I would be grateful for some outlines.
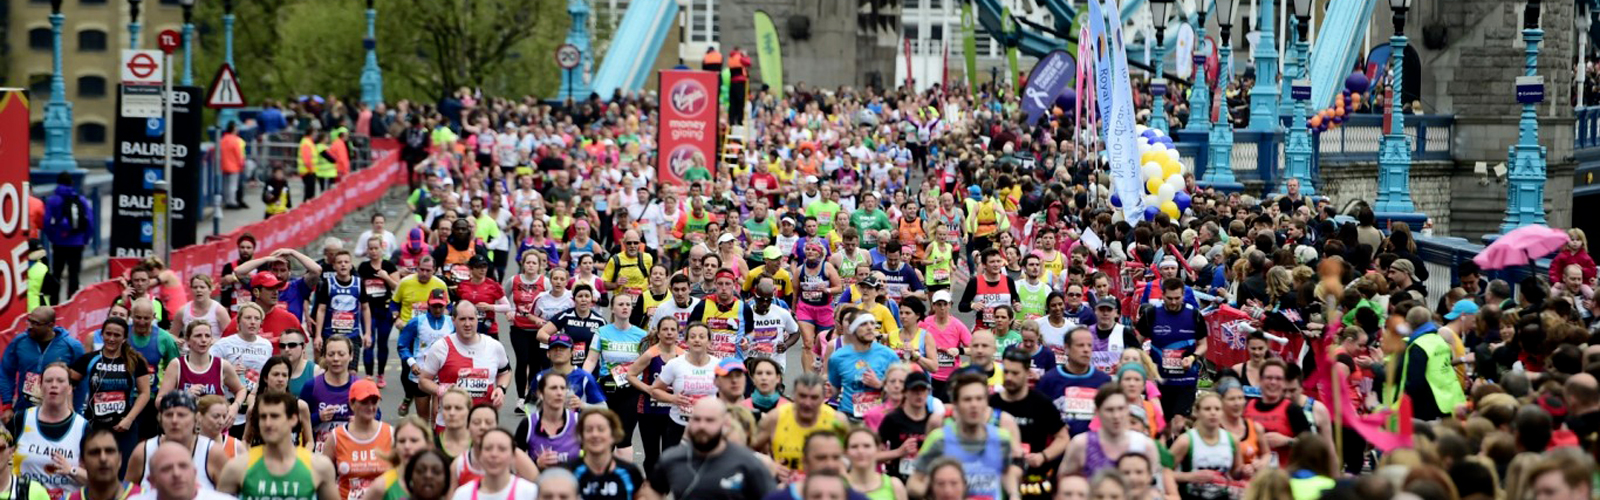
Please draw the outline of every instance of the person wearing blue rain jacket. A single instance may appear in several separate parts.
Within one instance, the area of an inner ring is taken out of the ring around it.
[[[44,369],[54,362],[71,363],[86,353],[81,343],[66,329],[56,325],[56,313],[51,306],[41,306],[30,311],[27,315],[28,328],[25,335],[16,336],[6,348],[0,360],[0,420],[9,421],[11,416],[36,405],[42,396],[40,383]]]

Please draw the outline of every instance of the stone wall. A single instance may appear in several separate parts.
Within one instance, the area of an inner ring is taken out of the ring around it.
[[[1418,212],[1426,214],[1433,220],[1435,235],[1449,235],[1452,224],[1452,183],[1457,174],[1454,164],[1450,162],[1415,162],[1412,167],[1410,181],[1413,202]],[[1348,203],[1358,200],[1375,203],[1378,189],[1378,165],[1374,163],[1358,163],[1333,166],[1325,165],[1320,170],[1322,176],[1318,194],[1330,197],[1335,208],[1342,210]]]
[[[896,53],[893,46],[879,47],[876,37],[857,34],[858,0],[738,0],[719,2],[721,24],[718,28],[722,50],[726,52],[738,46],[754,57],[755,40],[753,15],[757,10],[766,12],[772,19],[781,41],[785,85],[802,84],[820,87],[866,84],[868,74],[875,71],[883,75],[884,81],[893,80],[893,65]],[[810,36],[805,41],[791,38],[788,19],[796,16],[804,16],[810,20]],[[752,73],[752,85],[758,85],[760,72]]]

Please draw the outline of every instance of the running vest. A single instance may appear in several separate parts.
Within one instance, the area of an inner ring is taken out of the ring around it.
[[[189,323],[199,321],[207,324],[211,326],[214,336],[220,335],[223,330],[220,326],[219,319],[226,310],[219,302],[211,302],[212,306],[208,311],[203,314],[199,314],[194,310],[195,302],[192,301],[182,308],[185,324],[180,326],[185,326]]]
[[[1181,471],[1189,472],[1203,470],[1214,470],[1226,476],[1230,471],[1238,450],[1230,434],[1225,429],[1218,429],[1219,435],[1218,444],[1206,444],[1195,428],[1186,432],[1190,439],[1190,449],[1183,462]],[[1190,482],[1183,486],[1188,495],[1202,499],[1226,499],[1231,497],[1227,484],[1215,482]]]
[[[839,274],[842,282],[846,286],[854,285],[860,279],[856,277],[856,269],[859,264],[864,263],[870,264],[872,259],[870,254],[858,247],[855,258],[842,251],[839,253],[841,266],[836,270]]]
[[[457,346],[457,336],[445,336],[442,341],[447,343],[447,352],[437,376],[440,384],[462,389],[473,398],[473,404],[488,404],[490,395],[490,389],[494,384],[495,373],[491,369],[477,367],[474,359],[460,352]],[[494,342],[493,338],[480,338],[479,342]]]
[[[514,308],[514,313],[511,318],[513,327],[528,330],[538,330],[538,325],[532,320],[535,313],[535,302],[542,290],[537,278],[531,283],[525,280],[522,274],[518,274],[512,278],[509,295]]]
[[[986,500],[1003,499],[1005,494],[1000,481],[1011,458],[1001,455],[999,428],[993,425],[987,425],[985,429],[986,441],[980,454],[971,453],[961,446],[957,431],[953,423],[947,423],[943,427],[944,434],[942,440],[944,456],[952,458],[961,463],[967,485],[967,499]]]
[[[201,395],[225,395],[224,389],[222,384],[221,359],[212,355],[209,365],[202,371],[194,371],[185,357],[175,360],[180,363],[180,373],[177,388],[186,392],[192,387],[201,387]]]
[[[1264,432],[1273,432],[1292,437],[1295,433],[1289,421],[1289,400],[1286,398],[1279,401],[1275,406],[1268,410],[1259,410],[1257,407],[1261,400],[1247,402],[1244,414],[1247,421],[1252,421],[1260,424]],[[1275,454],[1285,458],[1290,447],[1286,446],[1270,450]]]
[[[830,406],[821,405],[814,423],[809,426],[801,426],[795,417],[794,404],[780,406],[776,411],[778,416],[772,439],[772,456],[775,461],[791,470],[803,471],[803,449],[806,438],[812,431],[831,429],[838,423],[835,411]]]
[[[1002,273],[1000,279],[997,283],[990,283],[985,276],[975,277],[975,292],[972,300],[982,309],[981,318],[982,325],[986,327],[993,325],[993,309],[999,306],[1012,304],[1011,296],[1010,277]]]
[[[195,436],[195,441],[191,452],[195,467],[197,479],[203,490],[214,490],[215,486],[207,468],[210,452],[214,441],[204,436]],[[159,447],[161,437],[157,436],[144,441],[144,473],[140,486],[142,490],[149,491],[153,488],[150,481],[151,474],[150,467],[153,460],[153,455]]]
[[[453,335],[455,330],[453,321],[449,317],[441,318],[442,327],[434,327],[428,314],[422,314],[411,319],[417,323],[416,334],[412,350],[416,357],[420,358],[434,342],[441,338]],[[418,380],[416,374],[408,372],[409,379],[414,382]]]
[[[571,411],[565,411],[565,422],[557,434],[548,436],[541,435],[540,411],[531,411],[528,416],[529,422],[527,441],[527,448],[530,456],[540,456],[545,450],[555,451],[559,462],[564,463],[572,459],[578,458],[580,450],[578,422],[578,414]]]
[[[394,447],[393,428],[388,423],[378,422],[377,432],[365,441],[351,435],[348,426],[342,426],[334,430],[334,470],[339,471],[338,480],[341,498],[358,500],[373,480],[392,467],[384,458]]]
[[[1185,305],[1183,309],[1175,313],[1162,306],[1152,307],[1153,322],[1150,354],[1158,365],[1158,369],[1165,384],[1172,385],[1192,385],[1196,383],[1200,363],[1195,363],[1185,369],[1183,365],[1183,358],[1189,355],[1190,348],[1196,344],[1195,334],[1200,326],[1196,324],[1192,306]]]
[[[289,471],[282,475],[273,474],[268,468],[264,458],[265,446],[256,446],[249,450],[247,465],[238,496],[239,500],[313,500],[317,498],[315,479],[311,466],[312,460],[312,451],[304,447],[294,448],[294,461]]]
[[[1043,268],[1046,276],[1055,276],[1061,274],[1065,267],[1065,259],[1064,254],[1054,249],[1050,249],[1054,255],[1054,259],[1045,260],[1044,255],[1040,255]]]
[[[466,265],[471,258],[475,255],[476,247],[475,242],[469,242],[466,250],[457,250],[449,241],[441,243],[446,247],[446,256],[442,267],[448,268],[451,275],[457,282],[463,282],[470,279],[470,271]]]
[[[361,281],[353,275],[347,284],[340,284],[335,274],[325,278],[328,296],[327,311],[327,322],[324,326],[324,336],[341,335],[348,337],[359,337],[361,333],[360,299],[361,293]]]
[[[803,304],[815,306],[827,306],[831,298],[828,293],[829,281],[826,275],[826,269],[825,265],[819,265],[816,272],[812,273],[808,266],[801,266],[799,283],[800,293],[800,300]]]
[[[23,432],[17,435],[12,460],[13,473],[24,479],[37,482],[48,490],[51,498],[62,498],[66,495],[78,491],[80,486],[63,474],[47,472],[46,467],[53,468],[53,455],[61,454],[72,463],[78,463],[80,458],[79,445],[87,427],[87,420],[76,414],[70,414],[67,432],[58,440],[47,439],[40,430],[39,407],[33,407],[26,410],[23,416],[24,422]]]
[[[1128,347],[1125,342],[1124,325],[1118,322],[1111,329],[1109,336],[1103,339],[1099,337],[1099,332],[1095,331],[1094,346],[1091,358],[1091,366],[1099,370],[1111,373],[1120,360],[1122,352]]]
[[[736,300],[725,310],[721,309],[714,297],[708,296],[701,304],[704,312],[697,320],[706,324],[711,331],[711,353],[712,357],[725,358],[735,355],[738,336],[742,330],[741,317],[742,301]]]
[[[952,283],[951,274],[953,255],[953,250],[949,244],[936,245],[930,244],[927,251],[925,271],[928,286],[947,286]]]
[[[1029,285],[1025,279],[1016,283],[1019,300],[1018,310],[1026,320],[1032,320],[1044,316],[1047,312],[1046,302],[1052,288],[1044,281],[1036,285]]]

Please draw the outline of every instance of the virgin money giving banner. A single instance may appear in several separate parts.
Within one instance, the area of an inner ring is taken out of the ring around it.
[[[1021,105],[1027,116],[1027,124],[1034,124],[1040,116],[1048,112],[1055,104],[1055,100],[1066,90],[1074,75],[1075,63],[1071,55],[1062,50],[1054,50],[1037,63],[1029,77]]]
[[[404,164],[398,161],[398,143],[392,139],[374,139],[372,143],[372,163],[370,167],[356,171],[310,201],[298,204],[288,212],[239,228],[217,240],[178,248],[172,252],[169,268],[178,274],[180,282],[187,283],[186,277],[201,273],[217,277],[223,264],[237,260],[235,241],[240,235],[248,232],[256,237],[262,253],[279,248],[301,248],[318,241],[334,228],[343,217],[364,209],[379,200],[392,186],[405,186]],[[119,280],[113,279],[86,286],[69,300],[56,306],[57,324],[72,332],[87,346],[91,335],[106,318],[108,311],[106,305],[123,293],[123,285]],[[15,316],[0,316],[0,345],[8,345],[13,338],[24,331],[26,323],[20,312]],[[0,161],[10,160],[5,146],[11,143],[9,108],[0,109],[0,134],[8,134],[0,137]],[[175,307],[187,301],[183,290],[160,290]],[[0,200],[10,201],[5,194],[11,185],[11,172],[0,168],[0,179],[7,179],[0,189]],[[26,138],[28,116],[24,105],[20,120],[21,134]],[[16,142],[26,146],[27,140]]]
[[[0,325],[8,325],[26,313],[25,278],[22,271],[26,263],[27,233],[31,230],[27,207],[28,197],[31,192],[28,169],[30,140],[29,135],[29,101],[23,90],[0,90],[0,165],[8,165],[0,170]]]
[[[661,70],[659,83],[661,116],[658,125],[658,179],[665,183],[684,184],[683,175],[691,167],[699,163],[715,176],[716,170],[716,156],[717,126],[719,114],[718,104],[714,97],[718,87],[718,74],[713,72],[693,70]]]

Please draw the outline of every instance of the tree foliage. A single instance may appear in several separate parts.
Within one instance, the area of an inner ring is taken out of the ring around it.
[[[378,0],[377,53],[384,76],[385,98],[391,102],[404,99],[431,103],[455,87],[481,87],[486,94],[552,96],[559,83],[559,71],[550,55],[563,38],[569,23],[562,0]],[[252,0],[235,2],[234,63],[245,93],[255,105],[262,99],[315,94],[343,96],[354,102],[360,93],[360,76],[365,60],[365,0]],[[205,84],[223,60],[222,2],[199,2],[195,17],[201,27],[195,79]]]

